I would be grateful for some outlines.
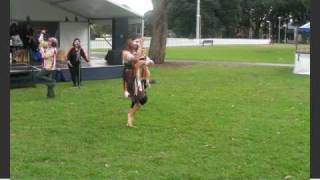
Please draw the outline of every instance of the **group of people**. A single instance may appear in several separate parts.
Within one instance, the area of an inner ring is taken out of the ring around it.
[[[147,102],[147,98],[146,89],[150,86],[149,79],[150,73],[147,67],[154,62],[145,55],[143,47],[143,40],[138,34],[129,34],[127,40],[126,46],[122,51],[121,55],[124,66],[123,73],[123,88],[124,96],[131,99],[131,105],[128,111],[128,116],[127,127],[133,127],[134,115],[140,108],[143,105]],[[57,39],[53,37],[49,37],[48,40],[45,40],[45,31],[43,31],[39,37],[39,44],[40,50],[43,60],[41,71],[37,75],[38,78],[46,81],[47,87],[48,88],[47,95],[48,98],[54,98],[55,96],[54,89],[55,81],[52,77],[52,73],[56,66],[57,54]],[[77,86],[81,85],[81,58],[88,62],[90,62],[82,48],[81,49],[80,39],[77,38],[73,40],[72,47],[67,54],[67,63],[71,74],[71,78],[74,86]]]
[[[20,61],[25,61],[24,57],[25,57],[31,53],[29,53],[30,51],[29,50],[37,49],[39,45],[37,45],[34,37],[38,35],[34,33],[34,30],[30,24],[19,25],[16,23],[12,23],[10,26],[10,64],[19,62]]]
[[[46,82],[47,88],[47,98],[55,98],[54,88],[56,80],[53,77],[53,72],[56,68],[57,56],[57,46],[58,42],[56,38],[53,37],[45,38],[46,34],[46,30],[42,30],[38,40],[39,42],[39,47],[41,55],[42,61],[42,68],[37,75],[37,78]],[[86,55],[80,43],[80,38],[75,38],[72,44],[73,47],[70,49],[66,56],[67,63],[70,71],[72,81],[74,86],[81,86],[82,77],[81,68],[81,61],[82,57],[86,62],[90,62]]]
[[[17,49],[24,53],[22,57],[28,57],[28,60],[23,62],[29,62],[33,64],[31,65],[41,64],[41,68],[40,72],[36,76],[37,78],[45,82],[48,88],[47,93],[47,98],[55,98],[54,88],[55,84],[55,80],[53,77],[54,73],[53,73],[56,68],[57,60],[63,60],[58,57],[59,50],[57,49],[58,41],[55,37],[49,34],[47,29],[42,27],[41,29],[37,30],[34,29],[30,22],[22,24],[14,22],[10,26],[10,63],[14,63],[17,58],[18,53]],[[67,53],[63,53],[66,58],[68,67],[70,72],[72,81],[74,86],[81,86],[82,77],[81,68],[81,59],[84,59],[87,63],[89,60],[81,46],[80,38],[75,38],[70,49]]]
[[[147,67],[154,63],[150,58],[146,56],[143,47],[143,39],[137,34],[132,34],[128,35],[127,40],[126,47],[122,51],[121,55],[124,66],[123,73],[123,88],[124,96],[130,98],[131,102],[131,105],[128,111],[127,127],[132,128],[135,114],[140,108],[143,105],[147,102],[147,97],[146,90],[150,85],[149,79],[150,73]],[[43,57],[43,69],[39,73],[38,77],[47,81],[48,91],[48,98],[54,97],[54,81],[52,78],[52,71],[55,67],[56,55],[56,40],[52,38],[48,38],[48,44],[44,43],[43,50],[41,50]],[[73,42],[73,47],[69,51],[67,55],[68,65],[71,73],[72,81],[74,86],[81,85],[81,62],[81,57],[83,57],[85,61],[89,62],[87,57],[80,44],[80,41],[77,37]]]

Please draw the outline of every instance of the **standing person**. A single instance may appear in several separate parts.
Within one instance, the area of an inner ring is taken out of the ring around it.
[[[88,64],[89,62],[89,60],[86,55],[82,47],[81,48],[80,40],[79,38],[75,38],[72,45],[74,46],[69,50],[69,51],[67,55],[68,66],[70,71],[72,82],[73,80],[73,86],[81,86],[82,77],[81,68],[81,56]]]
[[[10,36],[13,42],[13,46],[18,47],[23,47],[23,45],[24,45],[20,34],[22,33],[20,31],[19,33],[19,28],[17,24],[15,23],[13,23],[10,27]]]
[[[143,54],[142,40],[140,36],[136,34],[130,34],[127,39],[127,43],[126,47],[122,50],[122,58],[124,66],[123,77],[123,85],[125,96],[130,97],[131,101],[131,107],[129,108],[127,125],[129,128],[133,127],[134,115],[140,108],[143,105],[147,102],[147,98],[145,90],[147,88],[146,81],[142,80],[142,81],[136,78],[136,72],[135,65],[139,62],[146,61],[147,57]]]
[[[23,46],[24,45],[20,35],[19,29],[17,24],[16,23],[12,23],[10,27],[10,41],[11,39],[10,47],[10,51],[12,58],[12,59],[14,63],[16,62],[18,58],[17,57],[19,53],[18,52]]]
[[[37,74],[37,78],[42,80],[46,81],[47,89],[47,97],[50,98],[54,98],[55,96],[54,90],[55,82],[55,81],[52,76],[53,75],[53,71],[55,68],[56,64],[56,60],[57,48],[56,50],[57,40],[54,38],[49,38],[48,41],[43,41],[42,43],[42,47],[40,47],[40,51],[42,55],[43,60],[42,65],[42,70]]]
[[[23,26],[21,36],[24,46],[24,48],[28,49],[29,50],[32,45],[30,44],[32,44],[32,40],[34,33],[34,31],[30,23],[27,23],[27,24]]]

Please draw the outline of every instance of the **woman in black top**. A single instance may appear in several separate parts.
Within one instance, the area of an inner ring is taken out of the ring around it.
[[[73,42],[73,46],[69,51],[67,55],[68,65],[73,83],[74,86],[80,86],[81,84],[82,77],[81,68],[81,56],[86,62],[90,62],[89,61],[85,53],[80,44],[80,40],[79,38],[75,38]]]

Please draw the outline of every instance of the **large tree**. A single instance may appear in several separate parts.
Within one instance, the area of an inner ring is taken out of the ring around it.
[[[201,13],[201,34],[202,38],[218,37],[222,37],[223,35],[223,31],[225,30],[223,24],[220,20],[219,16],[220,14],[219,10],[221,6],[220,1],[221,0],[201,0],[201,5],[200,3],[201,10],[200,15]],[[194,16],[195,17],[195,13]],[[194,19],[195,22],[195,18]]]
[[[262,26],[268,19],[268,17],[272,12],[272,10],[273,0],[243,0],[241,1],[242,15],[242,23],[247,25],[247,28],[252,29],[253,33],[253,38],[259,38],[259,33]]]
[[[239,24],[241,11],[240,4],[240,0],[219,0],[220,3],[218,4],[221,6],[213,5],[219,7],[217,10],[217,15],[221,23],[222,29],[222,33],[223,37],[225,37],[230,38],[235,37]]]
[[[154,60],[156,64],[159,64],[164,63],[165,55],[166,44],[168,33],[168,18],[167,13],[169,6],[169,4],[170,0],[152,0],[153,6],[154,8],[152,16],[153,25],[152,28],[152,37],[149,52],[149,57]]]
[[[174,31],[178,37],[184,37],[195,38],[196,34],[196,20],[197,0],[171,0],[172,4],[169,10],[169,29]],[[218,14],[218,10],[220,6],[220,0],[201,0],[201,6],[200,10],[201,18],[201,34],[203,38],[208,37],[219,36],[222,28],[220,21],[217,15]]]
[[[170,20],[168,24],[169,29],[175,32],[176,36],[179,37],[195,37],[196,25],[196,0],[169,0],[171,1],[171,5],[169,9],[168,10],[168,17]]]
[[[293,25],[301,25],[308,21],[310,17],[310,0],[227,0],[201,0],[201,30],[202,38],[222,37],[225,38],[241,37],[245,38],[249,37],[260,38],[261,33],[267,34],[269,27],[268,21],[270,21],[274,39],[277,39],[278,31],[279,16],[282,16],[281,27],[284,23],[288,23],[291,17],[293,20]],[[196,0],[170,0],[170,5],[167,10],[169,20],[168,24],[168,28],[174,32],[177,37],[191,38],[195,38],[196,26]],[[149,18],[148,23],[155,23],[154,18]],[[249,36],[250,32],[252,32],[252,36]],[[281,31],[284,31],[283,27]]]
[[[241,10],[240,5],[240,0],[201,0],[200,4],[201,6],[200,10],[201,18],[201,38],[220,37],[234,37],[237,31],[237,29],[240,19],[240,14]],[[169,29],[174,31],[178,37],[186,37],[195,38],[196,30],[196,18],[197,0],[172,0],[172,5],[169,11]]]
[[[268,18],[272,23],[273,24],[272,28],[273,36],[274,37],[278,38],[279,22],[279,21],[278,17],[281,16],[282,18],[280,22],[281,24],[279,25],[283,26],[282,25],[290,22],[290,17],[293,21],[293,25],[299,26],[309,21],[310,18],[309,13],[310,0],[273,0],[273,8],[272,12]],[[283,33],[284,29],[282,27],[281,30],[281,35],[285,34]]]

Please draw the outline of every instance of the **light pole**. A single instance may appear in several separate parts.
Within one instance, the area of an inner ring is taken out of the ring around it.
[[[269,26],[268,25],[269,29],[268,32],[269,30],[269,35],[268,35],[271,42],[271,22],[268,20],[267,22]]]
[[[141,36],[144,37],[144,32],[145,22],[143,17],[141,20]]]
[[[287,26],[289,25],[285,24],[283,26],[285,29],[284,42],[285,43],[287,43],[287,37],[286,39],[287,33]]]
[[[289,29],[289,25],[292,30],[294,27],[294,42],[296,39],[296,30],[293,25],[293,18],[291,14],[289,16],[290,20],[289,18],[288,30]]]
[[[201,34],[200,29],[200,17],[201,19],[200,12],[200,0],[197,0],[197,8],[196,23],[196,38],[199,39],[200,39],[200,32]]]
[[[201,28],[202,23],[201,20],[202,22],[201,16],[200,14],[200,16],[199,23],[200,21],[199,25],[200,23],[199,28],[199,39],[203,38],[202,37],[202,33],[201,35],[202,30],[202,26]]]
[[[281,18],[283,17],[279,16],[278,18],[279,22],[278,27],[278,42],[279,44],[281,40],[280,37],[281,33],[280,35],[281,25]]]

